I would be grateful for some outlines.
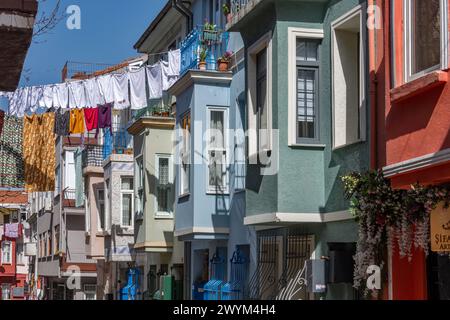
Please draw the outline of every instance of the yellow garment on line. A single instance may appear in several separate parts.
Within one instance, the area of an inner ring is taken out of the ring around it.
[[[23,143],[23,152],[25,171],[25,188],[27,192],[46,192],[55,190],[55,157],[56,159],[54,130],[55,113],[46,113],[42,115],[24,116]]]
[[[73,109],[71,110],[70,111],[70,133],[73,134],[82,134],[85,132],[84,117],[84,110],[82,109]]]

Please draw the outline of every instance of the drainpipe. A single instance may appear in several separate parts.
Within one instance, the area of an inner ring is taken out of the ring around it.
[[[182,15],[186,18],[186,36],[193,28],[193,12],[183,4],[187,2],[186,1],[178,0],[172,0],[172,7],[174,8]]]

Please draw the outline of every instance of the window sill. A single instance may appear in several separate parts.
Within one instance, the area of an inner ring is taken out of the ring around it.
[[[288,146],[293,149],[325,149],[326,147],[326,145],[324,144],[310,144],[304,143],[302,144],[289,144]]]
[[[182,199],[190,197],[190,192],[188,193],[186,193],[178,196],[179,201],[181,199]]]
[[[391,90],[390,92],[391,96],[391,102],[396,103],[404,101],[412,98],[427,91],[444,84],[448,82],[448,73],[444,71],[435,71],[421,77],[411,81]]]
[[[209,195],[229,195],[229,191],[227,190],[225,191],[207,191],[206,194]]]
[[[360,144],[364,143],[368,140],[363,139],[359,139],[354,142],[345,144],[345,145],[340,146],[336,147],[333,147],[332,150],[333,152],[342,150],[351,146],[357,145]]]
[[[158,214],[154,216],[154,219],[157,220],[173,220],[173,215],[169,214],[171,215],[164,215],[162,214],[158,215]]]

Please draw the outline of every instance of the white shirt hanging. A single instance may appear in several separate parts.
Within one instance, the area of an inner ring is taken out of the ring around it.
[[[53,106],[56,108],[61,108],[65,109],[68,108],[69,93],[69,89],[68,88],[67,83],[63,83],[59,84],[56,84],[53,88]]]
[[[150,66],[146,67],[147,76],[148,80],[149,95],[149,99],[160,99],[162,96],[162,76],[161,63],[157,63],[157,64]]]
[[[75,82],[70,82],[68,83],[69,91],[69,107],[70,109],[81,108],[85,108],[87,107],[87,103],[84,85],[83,85],[82,81],[73,81]]]
[[[96,107],[99,105],[101,105],[105,104],[105,101],[101,94],[99,86],[97,79],[93,78],[84,81],[83,83],[85,87],[86,96],[87,100],[87,103],[89,107]]]
[[[170,67],[168,62],[164,61],[161,62],[162,76],[162,89],[163,91],[167,91],[178,79],[178,76],[172,76],[169,74],[170,70]]]
[[[147,106],[147,99],[146,90],[145,83],[146,85],[145,76],[145,68],[141,68],[136,72],[129,72],[130,84],[130,91],[131,105],[131,109],[135,110],[143,108]]]
[[[107,74],[99,77],[97,79],[100,89],[100,91],[106,103],[110,103],[114,102],[114,93],[113,89],[112,76],[111,74]]]
[[[180,72],[181,60],[181,53],[180,49],[175,50],[169,51],[168,56],[168,62],[169,66],[168,73],[169,76],[179,76]]]
[[[129,99],[128,84],[128,73],[122,73],[120,74],[114,74],[112,77],[113,88],[114,98],[114,108],[117,109],[124,109],[129,107],[130,105]]]
[[[41,108],[46,108],[48,109],[52,107],[53,105],[53,86],[48,85],[43,87],[43,93],[38,103]]]
[[[42,98],[43,94],[43,87],[41,86],[32,86],[31,89],[30,106],[29,111],[34,112],[36,112],[39,107],[39,102]]]

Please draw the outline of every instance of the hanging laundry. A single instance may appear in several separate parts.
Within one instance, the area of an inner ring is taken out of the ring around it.
[[[136,110],[143,108],[147,106],[147,102],[146,87],[145,88],[146,80],[145,70],[146,69],[142,68],[136,72],[129,72],[130,84],[130,91],[131,105],[131,109]]]
[[[167,91],[178,79],[178,76],[173,76],[169,75],[169,69],[170,71],[169,64],[169,63],[165,61],[161,61],[162,79],[162,89],[163,91]]]
[[[23,88],[19,88],[14,92],[10,101],[9,112],[9,114],[14,116],[21,117],[22,117],[30,106],[30,96],[29,98],[30,89],[29,87],[25,87]]]
[[[128,82],[129,80],[128,73],[123,73],[119,74],[115,74],[112,76],[113,82],[112,80],[113,85],[114,99],[114,108],[120,110],[127,108],[130,106],[129,97],[129,89]]]
[[[69,90],[66,82],[61,84],[58,84],[53,87],[53,107],[58,108],[64,108],[64,109],[68,108],[69,92]]]
[[[112,154],[113,142],[111,130],[110,128],[104,128],[103,131],[103,158],[104,160],[110,156]]]
[[[30,102],[30,107],[28,111],[35,112],[36,112],[39,107],[39,102],[42,98],[43,94],[43,87],[41,86],[33,86],[35,87],[31,87]]]
[[[70,134],[70,112],[66,109],[58,109],[55,113],[55,118],[54,133],[59,136],[69,136]]]
[[[40,115],[24,116],[23,143],[23,155],[25,170],[25,188],[27,192],[45,192],[54,191],[55,187],[55,140],[54,131],[55,113],[48,113]]]
[[[181,51],[180,49],[179,49],[175,50],[169,51],[168,56],[168,62],[169,66],[168,73],[169,76],[177,76],[177,78],[180,74]]]
[[[69,108],[72,109],[79,108],[83,108],[87,107],[87,102],[85,90],[84,86],[82,81],[73,81],[75,82],[70,82],[68,83],[69,91]]]
[[[98,128],[98,108],[85,108],[84,111],[84,115],[86,127],[86,131],[90,131]]]
[[[157,63],[157,64],[147,67],[146,68],[147,76],[148,80],[149,98],[150,99],[160,99],[162,96],[162,76],[161,63]]]
[[[78,147],[74,153],[75,176],[75,206],[78,208],[84,206],[84,180],[82,168],[82,148]]]
[[[83,81],[85,88],[87,101],[87,105],[90,107],[96,107],[99,105],[105,104],[105,100],[102,96],[100,90],[99,85],[96,79],[94,78],[93,78]]]
[[[97,80],[99,85],[100,91],[105,100],[106,103],[110,103],[114,102],[114,96],[112,75],[108,74],[98,77]]]
[[[0,138],[0,187],[9,188],[24,188],[24,174],[23,151],[23,139],[22,135],[23,127],[23,120],[13,116],[5,115],[4,120],[3,129]]]
[[[71,109],[70,112],[70,133],[73,134],[82,134],[85,132],[85,128],[84,113],[83,109]]]
[[[5,224],[4,227],[4,236],[8,238],[16,239],[19,238],[20,234],[20,232],[19,223],[12,223],[8,224]]]
[[[38,103],[41,108],[46,108],[48,109],[53,107],[53,86],[44,86],[43,89],[43,93]]]
[[[110,128],[112,131],[112,105],[108,103],[106,104],[98,107],[98,128]]]

